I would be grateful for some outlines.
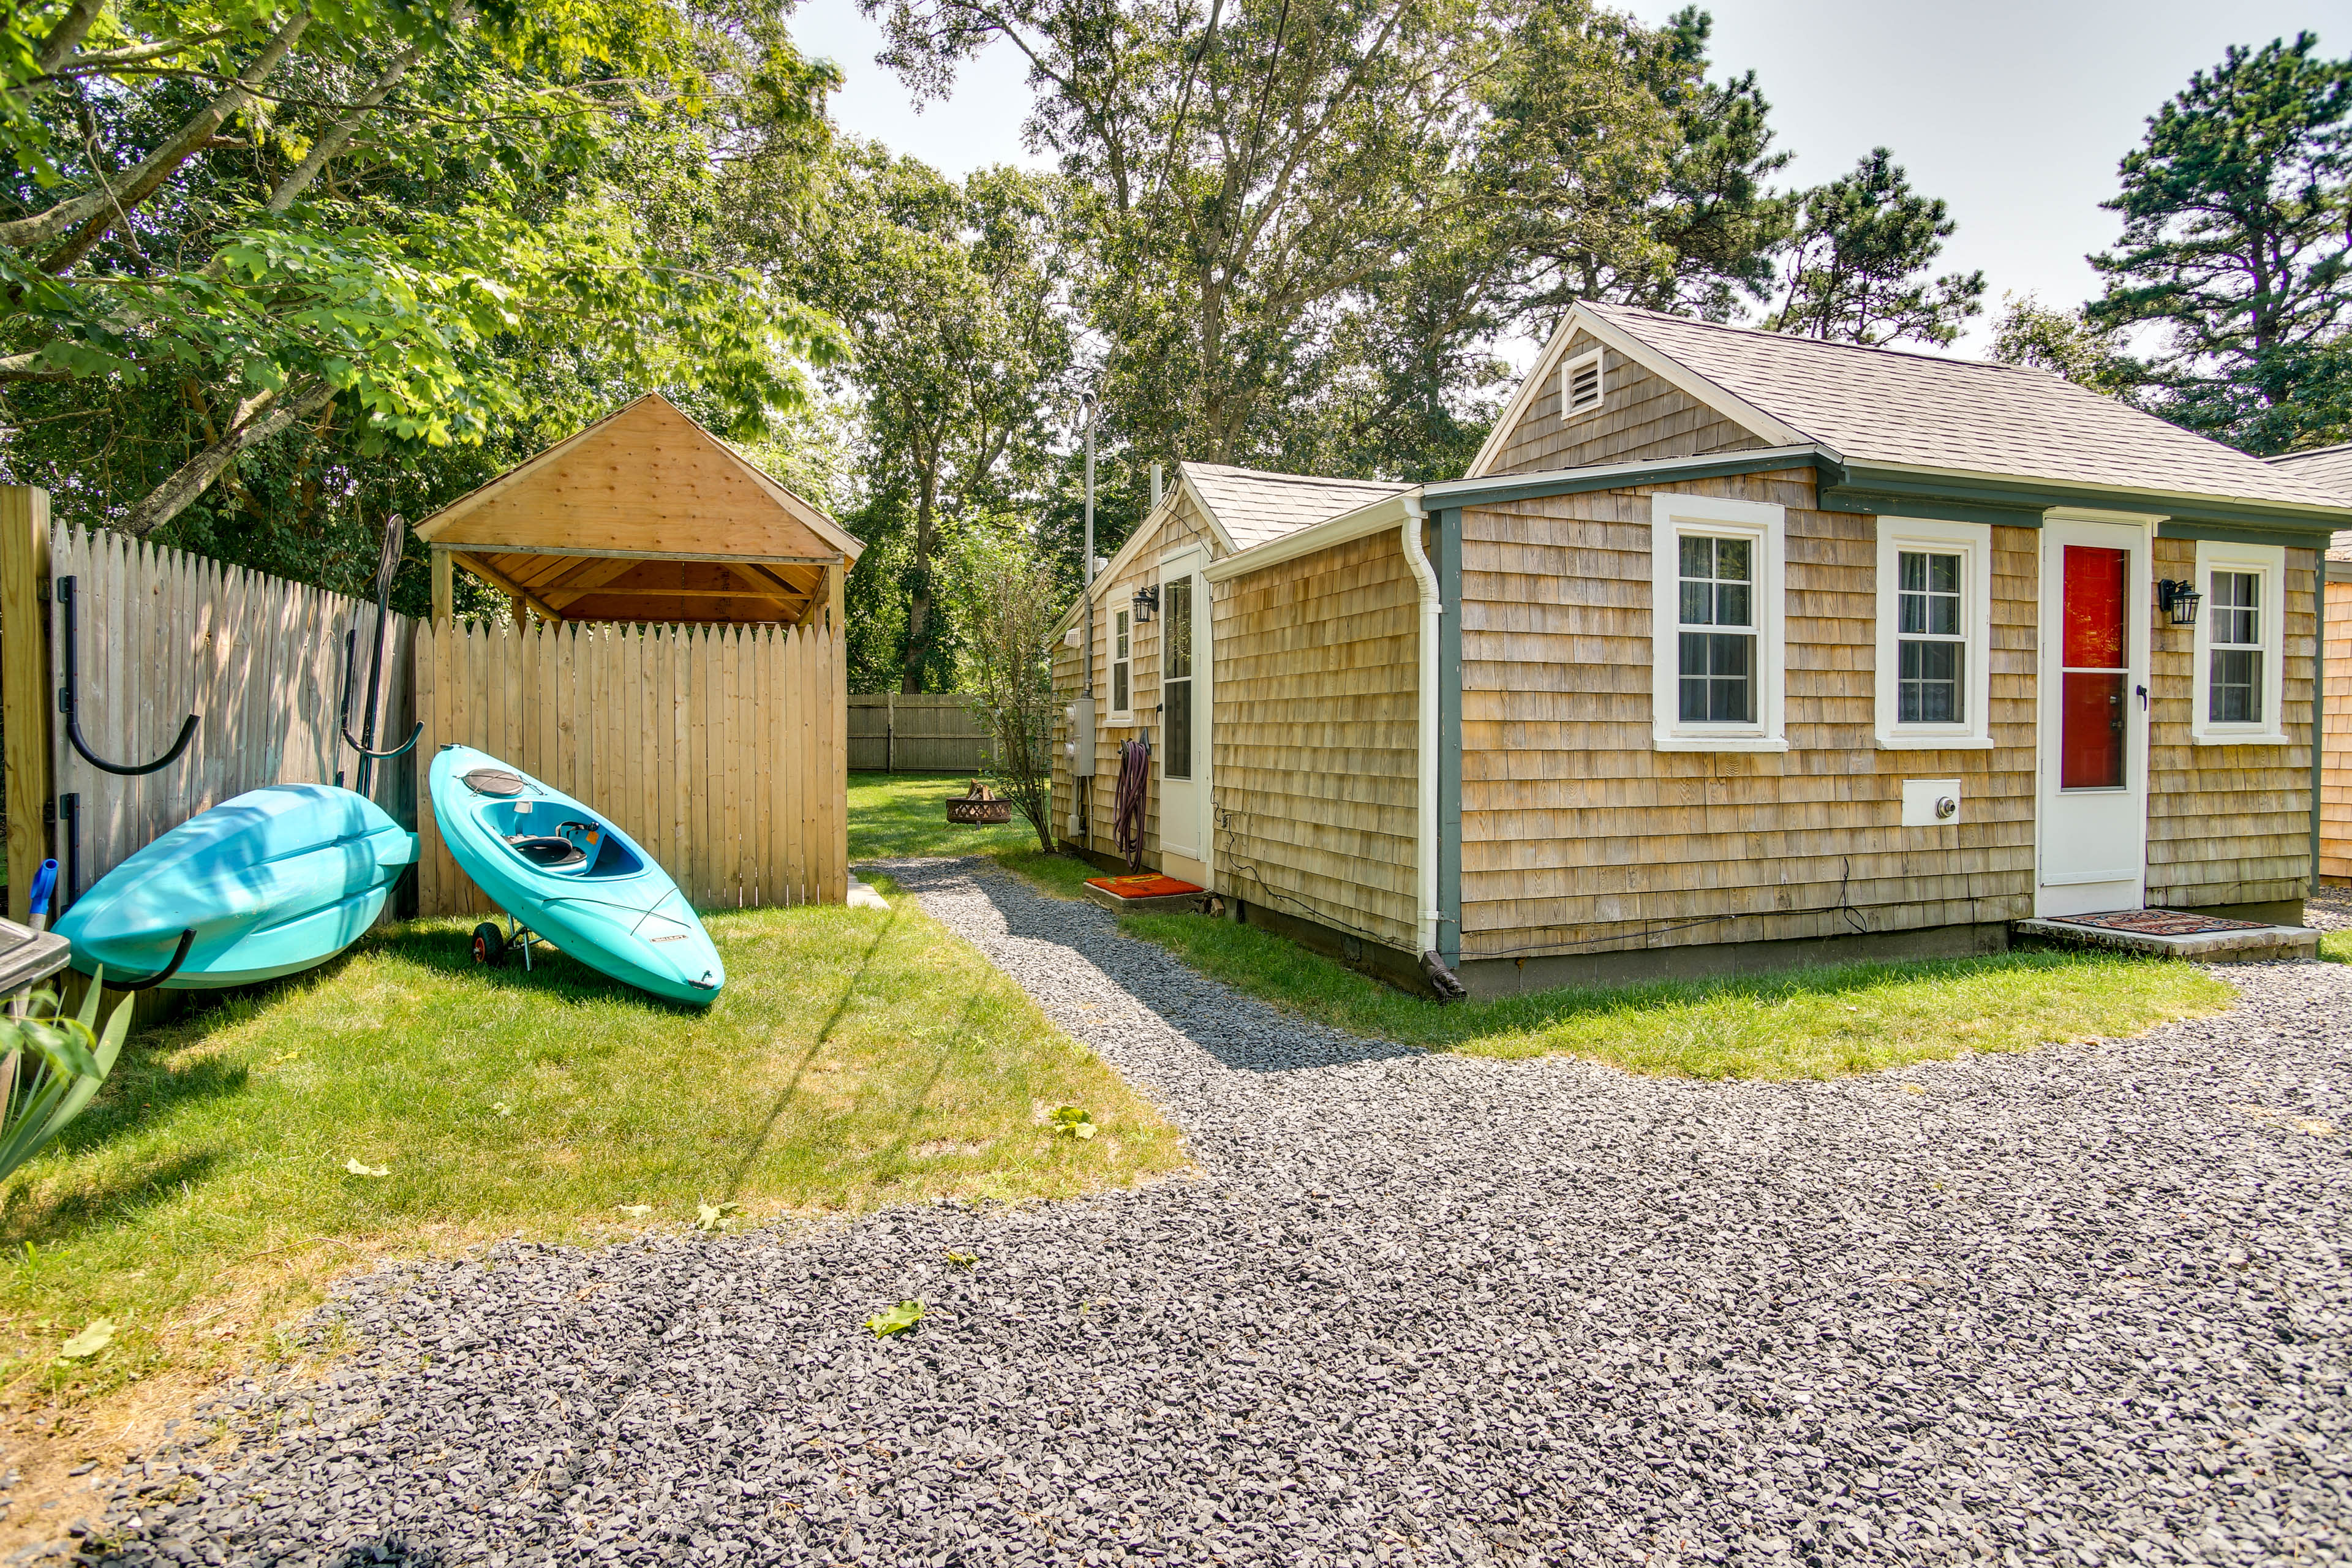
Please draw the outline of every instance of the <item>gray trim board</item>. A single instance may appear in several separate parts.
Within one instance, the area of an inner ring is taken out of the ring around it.
[[[1423,505],[1429,510],[1502,503],[1521,500],[1808,467],[1828,473],[1835,471],[1836,455],[1828,448],[1814,445],[1591,466],[1531,474],[1524,473],[1433,483],[1423,487]]]
[[[1857,489],[1850,485],[1835,484],[1823,488],[1818,500],[1822,510],[1973,522],[2038,529],[2042,523],[2042,510],[2029,506],[1992,506],[1931,496],[1899,494]]]
[[[2325,548],[2326,535],[2300,530],[2253,527],[2167,519],[2158,524],[2156,533],[2160,538],[2285,546],[2291,548]]]

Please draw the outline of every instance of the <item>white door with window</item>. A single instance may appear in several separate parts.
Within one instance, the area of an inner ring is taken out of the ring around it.
[[[1210,805],[1211,622],[1208,584],[1201,574],[1208,563],[1206,552],[1193,549],[1162,560],[1160,583],[1160,648],[1159,835],[1163,873],[1209,887],[1213,855]]]
[[[2147,522],[2051,519],[2042,531],[2041,580],[2036,915],[2048,917],[2140,908],[2145,893],[2149,627],[2152,612]]]

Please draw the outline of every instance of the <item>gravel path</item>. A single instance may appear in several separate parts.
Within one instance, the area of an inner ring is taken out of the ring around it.
[[[2319,889],[2305,901],[2304,924],[2309,928],[2327,931],[2352,930],[2352,888],[2326,887]]]
[[[133,1469],[113,1525],[128,1562],[544,1563],[1446,1563],[2345,1562],[2352,1549],[2352,1274],[2347,1274],[2347,1136],[2352,1090],[2352,967],[2246,966],[2237,1010],[2129,1041],[1968,1060],[1823,1086],[1654,1082],[1568,1060],[1500,1062],[1407,1054],[1279,1016],[1116,934],[1108,916],[959,862],[905,862],[887,868],[1187,1127],[1202,1175],[1062,1205],[905,1208],[822,1231],[647,1241],[601,1253],[509,1246],[467,1266],[383,1271],[338,1302],[356,1348],[323,1386],[246,1389],[228,1418],[262,1433],[218,1471],[162,1457]],[[904,1295],[932,1304],[919,1330],[877,1342],[858,1321]]]

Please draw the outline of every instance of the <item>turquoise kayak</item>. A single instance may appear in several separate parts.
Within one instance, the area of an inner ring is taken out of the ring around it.
[[[85,974],[103,965],[109,979],[139,980],[165,970],[188,935],[186,955],[163,984],[167,989],[205,989],[256,983],[310,969],[343,951],[375,921],[402,870],[417,858],[417,840],[374,804],[349,790],[313,783],[269,785],[232,798],[184,823],[118,864],[56,921],[53,930],[71,943],[71,964]]]
[[[671,879],[628,837],[586,806],[479,751],[452,744],[439,750],[429,768],[429,794],[441,837],[459,868],[520,927],[594,970],[665,998],[707,1006],[724,984],[724,965],[697,916]],[[486,923],[475,931],[476,961],[499,965],[519,943]]]

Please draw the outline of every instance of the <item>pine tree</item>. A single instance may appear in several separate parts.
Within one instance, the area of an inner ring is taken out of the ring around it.
[[[2321,58],[2308,33],[2254,50],[2232,47],[2211,74],[2200,71],[2149,121],[2145,142],[2121,162],[2121,194],[2106,205],[2125,220],[2117,248],[2088,258],[2107,281],[2105,295],[2085,310],[2091,325],[2110,330],[2158,322],[2169,331],[2147,377],[2168,417],[2261,453],[2340,436],[2352,423],[2352,351],[2344,334],[2352,283],[2347,275],[2348,115],[2352,115],[2352,62]]]
[[[1787,264],[1785,301],[1766,324],[1778,331],[1873,346],[1908,339],[1941,345],[1953,342],[1962,322],[1979,311],[1986,283],[1981,271],[1923,277],[1956,228],[1944,201],[1916,193],[1905,171],[1882,146],[1861,160],[1851,174],[1804,193],[1801,222]]]

